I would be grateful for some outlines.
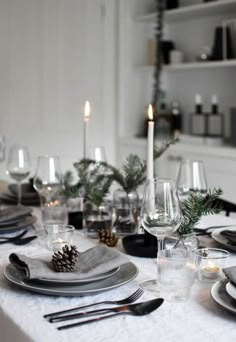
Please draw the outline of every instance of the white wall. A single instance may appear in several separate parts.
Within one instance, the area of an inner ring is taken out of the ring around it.
[[[0,0],[0,133],[7,137],[9,146],[12,142],[25,143],[29,148],[33,158],[32,175],[34,171],[36,157],[41,154],[56,154],[62,157],[62,170],[73,169],[72,163],[82,157],[83,145],[83,115],[85,99],[91,102],[91,119],[89,125],[89,145],[104,145],[109,161],[115,161],[115,97],[115,75],[113,71],[115,43],[114,45],[115,23],[112,19],[115,14],[114,1],[104,0]],[[1,177],[5,173],[5,164],[1,164]]]

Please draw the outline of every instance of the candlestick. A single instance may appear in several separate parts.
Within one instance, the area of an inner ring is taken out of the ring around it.
[[[154,153],[154,127],[153,114],[153,110],[151,105],[149,105],[148,112],[148,119],[149,117],[148,126],[148,132],[147,151],[147,180],[153,179],[154,177],[154,163],[153,159]]]
[[[83,154],[84,158],[87,158],[87,147],[88,131],[88,125],[90,114],[90,106],[89,101],[86,101],[85,105],[84,114],[84,133],[83,150]]]

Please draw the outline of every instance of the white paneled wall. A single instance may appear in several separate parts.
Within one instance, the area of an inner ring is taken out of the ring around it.
[[[83,115],[85,99],[91,102],[91,119],[89,123],[89,145],[105,145],[108,161],[115,162],[115,74],[114,70],[115,58],[115,1],[111,0],[0,0],[0,133],[6,136],[9,144],[16,142],[24,143],[29,146],[33,161],[32,175],[34,171],[36,157],[40,154],[56,154],[61,156],[64,171],[73,168],[72,163],[82,157],[83,145]],[[1,177],[3,177],[5,165],[1,164]]]

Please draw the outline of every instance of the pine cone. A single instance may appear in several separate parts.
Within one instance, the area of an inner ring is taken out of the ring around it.
[[[100,229],[102,230],[98,230],[98,233],[99,241],[105,244],[109,247],[114,247],[117,243],[119,238],[118,237],[115,233],[113,233],[108,229]]]
[[[79,253],[75,245],[70,247],[66,245],[62,248],[62,252],[60,251],[54,253],[52,257],[52,264],[54,268],[57,272],[70,272],[74,271],[76,263]]]

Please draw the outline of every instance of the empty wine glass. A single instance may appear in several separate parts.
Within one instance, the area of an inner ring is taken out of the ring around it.
[[[21,205],[21,184],[22,180],[23,180],[29,176],[30,172],[30,158],[29,153],[27,147],[18,145],[13,145],[10,149],[7,161],[7,174],[18,183],[18,205]]]
[[[203,194],[207,192],[207,184],[204,167],[203,162],[199,160],[185,160],[181,162],[177,179],[177,187],[179,196],[181,201],[187,198],[189,194],[195,192]]]
[[[176,231],[181,221],[181,212],[179,200],[175,184],[172,180],[166,179],[159,179],[155,178],[148,181],[147,182],[145,187],[141,211],[141,223],[144,229],[148,232],[153,235],[157,238],[158,246],[157,258],[161,250],[163,250],[163,242],[165,237],[170,234]],[[144,288],[151,291],[158,292],[158,279],[154,279],[146,282],[140,285]]]
[[[40,195],[45,198],[48,204],[56,194],[59,193],[62,188],[63,183],[63,179],[60,165],[60,161],[59,157],[55,156],[38,156],[38,162],[33,182],[34,187],[39,194]]]

